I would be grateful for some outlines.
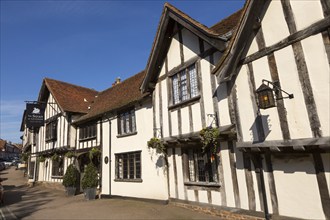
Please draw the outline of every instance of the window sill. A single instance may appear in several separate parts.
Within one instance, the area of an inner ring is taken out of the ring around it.
[[[204,182],[185,182],[184,185],[187,186],[188,189],[199,190],[205,190],[220,191],[220,184],[215,182],[210,183]]]
[[[141,183],[144,181],[141,179],[114,179],[115,182],[132,182],[137,183]]]
[[[121,134],[117,135],[117,138],[120,138],[130,136],[135,135],[138,133],[136,132],[131,132],[133,133],[129,133]]]
[[[51,176],[52,179],[63,179],[63,176]]]
[[[200,100],[199,99],[202,97],[199,95],[197,96],[192,98],[188,100],[186,100],[176,104],[171,105],[167,108],[170,110],[182,107],[187,106],[196,102]]]
[[[47,143],[54,142],[58,140],[56,139],[49,139],[44,141]]]

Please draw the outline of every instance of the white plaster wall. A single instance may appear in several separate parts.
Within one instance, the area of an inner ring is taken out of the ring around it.
[[[110,171],[110,165],[115,166],[115,162],[114,158],[111,157],[110,148],[111,148],[110,143],[110,138],[109,134],[110,130],[110,126],[108,121],[106,121],[102,123],[102,134],[103,132],[102,139],[102,159],[101,157],[102,165],[102,194],[109,195],[110,193],[110,186],[111,182]],[[108,164],[105,164],[104,159],[106,156],[110,159],[109,160]],[[111,126],[114,126],[112,123]]]
[[[323,133],[323,136],[330,136],[330,127],[329,123],[330,119],[330,73],[329,65],[323,41],[322,34],[318,34],[305,39],[302,42],[306,62],[310,79],[312,86],[313,93],[321,125],[321,129]]]
[[[184,57],[184,61],[186,61],[190,59],[200,53],[199,45],[199,41],[197,36],[193,34],[189,31],[187,29],[183,28],[182,31],[183,47]]]
[[[165,62],[162,63],[164,64],[162,64],[160,73],[159,77],[163,76],[164,74],[165,76]]]
[[[304,28],[305,28],[319,20],[323,19],[323,15],[322,6],[320,0],[303,1],[291,0],[290,2],[294,16],[296,24],[297,30],[298,31]]]
[[[292,47],[290,46],[278,51],[274,53],[277,65],[277,67],[282,89],[294,95],[294,99],[284,99],[284,104],[287,111],[287,118],[289,127],[289,131],[292,139],[305,138],[312,137],[312,133],[310,127],[306,106],[303,95],[302,88],[300,83],[297,69]]]
[[[173,157],[173,150],[171,149],[166,150],[168,151],[168,164],[169,170],[168,168],[169,172],[169,183],[170,187],[169,191],[171,199],[172,198],[176,198],[175,189],[175,180],[174,182],[175,178],[174,174]]]
[[[282,136],[279,119],[279,116],[276,108],[270,108],[269,109],[265,109],[265,110],[261,109],[260,112],[263,116],[268,116],[267,121],[267,122],[263,121],[264,125],[268,125],[268,129],[264,127],[265,133],[267,135],[266,140],[280,140],[283,138]],[[253,70],[255,79],[256,89],[261,85],[262,81],[262,79],[265,79],[271,81],[271,77],[269,69],[267,57],[262,57],[252,63],[253,66]],[[250,96],[249,92],[245,95]]]
[[[215,191],[211,191],[212,203],[213,205],[217,205],[220,206],[221,204],[221,196],[220,192]]]
[[[262,27],[266,45],[267,46],[273,45],[288,36],[289,36],[289,31],[286,23],[281,4],[281,1],[271,1],[266,14],[265,15],[262,21]]]
[[[159,107],[160,100],[159,97],[159,89],[160,83],[157,83],[154,91],[155,93],[155,97],[154,95],[155,99],[154,100],[155,106],[153,106],[154,110],[156,114],[152,116],[155,117],[156,123],[156,128],[160,128],[160,113],[161,109]],[[150,118],[151,122],[153,119],[154,118]]]
[[[152,113],[152,108],[143,105],[140,109],[136,109],[135,113],[136,117],[137,134],[135,135],[119,138],[116,137],[118,133],[117,130],[117,120],[112,120],[112,141],[111,145],[112,151],[113,162],[111,162],[112,167],[111,168],[112,177],[111,182],[111,194],[130,197],[134,197],[154,199],[165,200],[167,199],[167,188],[164,170],[165,168],[163,163],[162,167],[158,167],[159,163],[158,160],[159,155],[157,155],[152,151],[149,150],[147,146],[147,142],[153,135],[153,131],[152,120],[149,120]],[[133,152],[136,151],[141,151],[141,176],[143,181],[142,183],[130,182],[114,182],[115,174],[115,158],[114,154],[119,153]]]
[[[224,176],[225,188],[226,192],[227,206],[230,207],[235,207],[234,191],[233,186],[231,171],[230,164],[229,154],[228,143],[226,142],[221,142],[220,145],[222,159]]]
[[[194,190],[187,190],[187,195],[188,201],[194,201],[195,203],[196,200]]]
[[[181,122],[182,126],[182,134],[188,133],[190,132],[189,123],[190,123],[189,116],[189,112],[188,107],[183,107],[185,108],[181,108],[181,116],[182,124]]]
[[[171,123],[172,129],[172,135],[174,136],[179,134],[178,131],[178,117],[177,110],[172,111],[170,112],[171,116],[171,120],[172,124]]]
[[[229,113],[227,90],[227,86],[226,83],[220,83],[222,84],[218,85],[217,92],[218,102],[219,116],[218,114],[219,120],[220,127],[221,126],[227,125],[231,124]]]
[[[248,197],[246,182],[245,173],[243,159],[243,155],[241,151],[237,150],[236,146],[235,149],[236,161],[236,165],[237,169],[236,170],[238,183],[240,198],[241,208],[249,210]],[[220,202],[219,204],[221,204]]]
[[[202,128],[201,115],[200,110],[201,112],[200,108],[200,104],[198,103],[192,105],[193,121],[193,129],[194,131],[201,130]]]
[[[238,103],[237,104],[239,111],[240,117],[242,120],[240,121],[242,130],[242,140],[248,142],[253,141],[253,133],[257,133],[255,126],[253,128],[252,126],[254,122],[256,115],[254,111],[253,111],[251,99],[249,94],[250,92],[248,84],[247,66],[245,64],[241,69],[236,80],[237,98]]]
[[[210,73],[210,63],[208,60],[204,59],[202,59],[201,62],[200,67],[201,65],[201,72],[203,87],[203,96],[204,102],[205,116],[206,122],[208,122],[208,118],[211,119],[206,115],[209,114],[214,114],[213,104],[212,99],[212,91]],[[206,126],[209,126],[211,124],[206,124]]]
[[[178,35],[177,33],[172,39],[171,42],[168,53],[167,52],[168,66],[168,70],[170,70],[179,65],[181,61],[180,58],[180,45]]]
[[[175,156],[177,172],[178,191],[178,198],[182,200],[185,200],[184,192],[184,188],[183,171],[182,163],[181,148],[175,148],[176,158]]]
[[[167,82],[168,81],[164,80],[161,82],[162,86],[162,102],[163,124],[163,135],[164,137],[168,137],[169,136],[169,132],[168,113],[168,100],[169,98],[167,92]]]
[[[246,56],[248,56],[255,53],[259,51],[257,43],[255,37],[251,43]]]
[[[309,155],[307,155],[294,158],[291,155],[284,158],[273,158],[273,163],[274,175],[278,200],[279,214],[282,215],[306,219],[325,219],[322,208],[321,200],[319,195],[318,186],[312,159]]]
[[[253,186],[255,194],[256,211],[261,211],[261,204],[259,191],[258,186],[257,175],[256,177],[255,167],[252,161],[251,164],[252,176],[253,182]]]
[[[204,203],[208,203],[207,191],[203,190],[198,190],[199,198],[199,202]]]

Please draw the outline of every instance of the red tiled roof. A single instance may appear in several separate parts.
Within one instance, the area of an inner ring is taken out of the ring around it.
[[[87,113],[88,107],[95,98],[98,92],[92,89],[86,88],[68,83],[52,79],[46,78],[44,80],[45,84],[54,97],[56,101],[63,111],[68,112],[83,113]]]
[[[223,35],[234,29],[237,25],[239,21],[242,14],[243,9],[241,9],[239,10],[227,17],[223,19],[214,25],[209,28],[220,35]]]
[[[6,145],[6,141],[1,139],[0,140],[0,150],[4,149],[5,145]]]
[[[110,112],[129,105],[135,102],[140,100],[148,94],[146,93],[142,94],[139,88],[145,75],[145,71],[141,71],[141,72],[129,78],[118,84],[111,87],[110,88],[99,93],[95,99],[88,113],[77,120],[77,122],[81,122],[91,120],[103,115],[105,113]]]

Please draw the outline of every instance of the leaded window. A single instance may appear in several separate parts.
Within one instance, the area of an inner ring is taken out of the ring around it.
[[[136,132],[136,127],[135,110],[133,109],[126,111],[119,114],[118,117],[118,133],[119,135],[130,134]]]
[[[62,157],[61,157],[56,160],[52,160],[52,176],[55,177],[62,177],[64,173],[64,162]]]
[[[196,69],[195,64],[194,64],[172,76],[172,86],[173,100],[173,104],[178,104],[185,101],[198,96],[199,95],[198,84],[197,72]]]
[[[46,141],[55,141],[57,138],[57,120],[55,120],[48,122],[46,125]]]
[[[217,163],[216,156],[212,155],[210,151],[202,153],[201,149],[189,149],[188,151],[187,149],[188,159],[188,173],[189,177],[188,177],[190,182],[199,182],[214,183],[218,183]]]
[[[117,154],[115,155],[116,169],[116,179],[119,180],[140,180],[141,178],[141,153],[140,151],[138,152],[134,152]]]

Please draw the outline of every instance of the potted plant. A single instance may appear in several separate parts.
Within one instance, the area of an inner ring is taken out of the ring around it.
[[[152,148],[152,149],[156,149],[156,152],[159,154],[166,154],[166,149],[162,140],[158,138],[154,137],[150,139],[147,143],[149,149]]]
[[[62,183],[66,190],[66,194],[69,196],[74,196],[76,191],[76,188],[78,184],[79,180],[79,172],[77,168],[72,164],[70,164],[67,169],[65,174],[63,177],[63,181]]]
[[[202,149],[204,154],[207,149],[210,149],[212,154],[215,155],[217,151],[217,148],[219,141],[220,132],[219,128],[207,127],[208,128],[204,128],[200,131],[201,141],[203,145],[203,147]]]
[[[82,184],[82,188],[84,191],[85,199],[90,200],[94,200],[96,195],[96,188],[98,185],[98,173],[96,168],[93,164],[92,162],[87,165],[81,184]]]

